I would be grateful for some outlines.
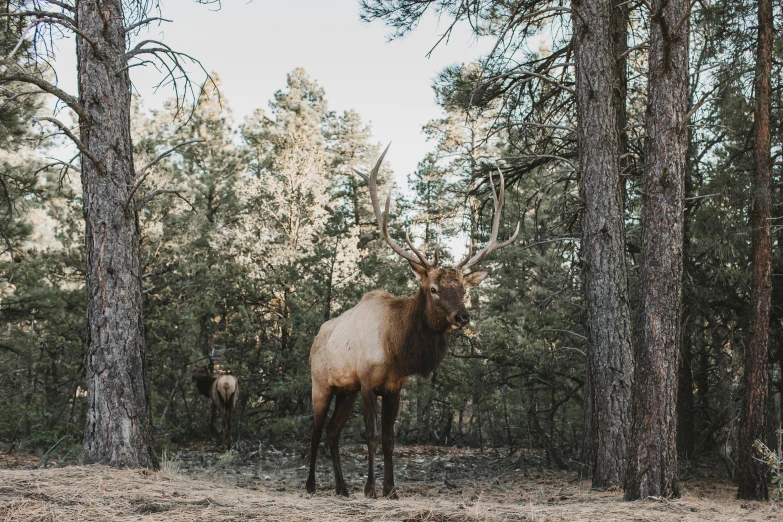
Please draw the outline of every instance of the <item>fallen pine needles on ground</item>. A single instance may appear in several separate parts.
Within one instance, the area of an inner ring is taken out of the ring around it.
[[[699,521],[780,520],[783,515],[783,504],[778,502],[762,503],[734,500],[735,488],[730,482],[708,481],[686,486],[684,498],[673,500],[662,499],[631,503],[623,502],[621,491],[599,492],[591,490],[588,482],[568,473],[504,466],[498,461],[466,451],[454,451],[425,448],[401,448],[400,500],[366,499],[361,495],[361,455],[346,453],[345,462],[354,457],[356,473],[351,477],[354,494],[349,500],[333,495],[326,459],[319,469],[319,492],[310,498],[303,490],[304,471],[294,464],[275,468],[266,463],[265,474],[258,474],[258,467],[227,469],[223,466],[194,471],[151,472],[147,470],[119,470],[98,465],[42,469],[13,469],[0,471],[0,521],[104,521],[118,519],[177,522],[258,520],[267,521],[422,521],[445,522],[498,521]],[[456,471],[463,466],[468,462],[480,462],[487,473],[475,472],[472,479]],[[432,472],[432,466],[439,458],[442,472]],[[491,469],[493,462],[498,462],[496,472]]]

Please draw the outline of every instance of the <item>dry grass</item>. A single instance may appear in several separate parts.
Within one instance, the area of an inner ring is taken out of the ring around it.
[[[429,448],[399,448],[398,482],[401,500],[368,500],[361,496],[363,461],[360,446],[345,454],[344,467],[355,494],[348,500],[332,495],[328,459],[320,458],[318,493],[311,498],[302,490],[306,472],[299,456],[272,452],[236,458],[236,466],[227,465],[225,454],[197,452],[180,454],[179,473],[120,470],[99,466],[79,466],[44,469],[6,469],[0,472],[0,521],[101,521],[112,520],[219,521],[250,520],[279,521],[456,521],[625,521],[782,520],[783,506],[779,503],[748,503],[734,500],[735,487],[729,482],[688,480],[684,485],[686,493],[681,500],[623,503],[620,492],[594,492],[574,474],[555,472],[518,460],[500,459],[470,451]]]

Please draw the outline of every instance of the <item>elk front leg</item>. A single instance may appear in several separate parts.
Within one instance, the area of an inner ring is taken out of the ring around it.
[[[368,476],[364,491],[366,497],[372,498],[376,498],[375,485],[375,455],[379,441],[379,437],[377,431],[376,398],[375,393],[370,389],[362,388],[362,401],[366,427],[368,451]]]
[[[394,426],[399,411],[400,397],[400,392],[384,395],[382,399],[382,413],[381,417],[382,427],[382,446],[384,458],[384,471],[383,494],[385,498],[398,499],[394,478],[393,458],[394,440],[395,435]]]
[[[341,432],[351,413],[359,391],[354,391],[346,392],[342,391],[337,393],[335,410],[326,428],[327,438],[333,462],[335,477],[335,485],[337,494],[344,496],[349,496],[348,488],[344,480],[341,468],[339,453],[339,439]]]
[[[310,467],[306,486],[306,491],[311,494],[315,492],[316,488],[315,473],[318,449],[324,424],[332,398],[331,392],[324,391],[317,389],[314,384],[312,395],[313,401],[314,422],[311,440]]]

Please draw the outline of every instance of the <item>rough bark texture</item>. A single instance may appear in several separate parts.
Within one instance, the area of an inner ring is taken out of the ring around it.
[[[646,120],[647,137],[643,186],[641,264],[639,278],[639,309],[636,333],[632,431],[628,451],[628,468],[625,480],[625,496],[627,500],[643,499],[651,496],[668,497],[678,496],[676,436],[676,413],[682,294],[685,170],[687,153],[688,68],[689,0],[653,0],[650,27],[649,75]]]
[[[751,222],[753,242],[753,266],[750,323],[746,342],[745,365],[745,392],[739,437],[737,481],[739,485],[738,497],[742,499],[768,500],[767,475],[766,465],[753,459],[757,454],[753,447],[754,441],[765,439],[768,380],[767,367],[769,343],[769,328],[772,288],[771,273],[771,195],[770,191],[771,173],[771,145],[770,126],[771,72],[773,41],[773,12],[771,0],[760,0],[758,4],[758,35],[755,92],[754,131],[754,152],[755,168],[752,191],[753,197]]]
[[[133,203],[124,211],[134,176],[130,122],[131,93],[127,65],[122,3],[118,0],[80,0],[77,5],[79,28],[95,45],[77,37],[79,98],[89,115],[88,121],[80,121],[81,141],[101,164],[97,165],[82,157],[83,209],[86,225],[86,284],[88,297],[87,316],[89,343],[86,365],[89,404],[85,431],[83,455],[86,462],[106,464],[119,467],[153,467],[157,464],[151,448],[150,398],[145,368],[145,343],[143,331],[139,239],[136,211]]]
[[[578,119],[578,145],[582,195],[585,207],[582,213],[582,251],[588,331],[587,389],[585,413],[587,430],[584,455],[589,455],[593,488],[604,488],[622,484],[626,462],[626,446],[630,425],[631,383],[633,371],[630,310],[625,245],[623,190],[621,172],[621,120],[625,121],[625,96],[624,67],[619,67],[617,58],[625,49],[625,10],[616,8],[614,0],[585,0],[574,3],[575,49]]]

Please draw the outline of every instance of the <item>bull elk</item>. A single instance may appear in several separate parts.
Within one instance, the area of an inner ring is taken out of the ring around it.
[[[427,376],[436,370],[446,352],[451,332],[469,324],[470,316],[464,304],[466,290],[478,285],[489,275],[485,269],[463,274],[465,270],[479,263],[486,255],[513,242],[519,232],[519,224],[509,240],[497,244],[497,239],[504,198],[504,181],[501,173],[499,196],[495,190],[490,176],[494,206],[494,215],[490,239],[484,249],[468,257],[453,268],[438,268],[438,249],[431,262],[413,245],[406,234],[406,242],[413,253],[404,250],[389,236],[388,223],[391,189],[382,214],[377,194],[377,176],[388,146],[369,175],[356,171],[367,183],[380,234],[393,251],[408,261],[420,284],[417,293],[407,298],[398,298],[382,290],[373,291],[365,295],[358,304],[338,317],[323,324],[312,345],[310,357],[314,422],[311,444],[311,457],[306,489],[309,494],[316,490],[315,473],[317,453],[326,416],[334,396],[335,409],[326,427],[327,441],[332,457],[337,495],[349,496],[348,489],[342,475],[338,446],[340,434],[352,411],[357,395],[361,392],[367,435],[369,470],[364,492],[366,497],[375,497],[375,454],[379,441],[376,426],[376,396],[382,396],[381,419],[384,465],[383,496],[397,498],[393,469],[394,426],[399,409],[401,389],[412,375]]]
[[[233,446],[233,440],[231,434],[231,416],[236,404],[239,392],[237,379],[232,375],[221,375],[209,373],[205,366],[198,366],[193,373],[193,378],[200,393],[210,399],[212,404],[211,421],[210,426],[214,427],[215,413],[219,410],[221,418],[222,432],[222,439],[221,446],[229,448]],[[229,443],[226,447],[227,437]]]

